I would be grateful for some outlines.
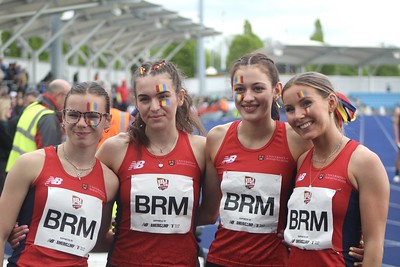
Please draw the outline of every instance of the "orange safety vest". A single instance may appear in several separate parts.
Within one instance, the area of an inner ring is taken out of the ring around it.
[[[103,132],[102,138],[98,144],[98,148],[102,145],[105,140],[120,133],[121,132],[127,132],[128,129],[130,124],[130,114],[127,112],[121,111],[115,108],[111,108],[110,112],[112,116],[111,122],[110,124],[110,128],[108,132]]]

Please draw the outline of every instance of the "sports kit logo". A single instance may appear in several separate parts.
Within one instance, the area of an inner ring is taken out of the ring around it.
[[[247,189],[251,189],[255,186],[256,180],[255,178],[249,176],[245,176],[244,178],[245,186]]]
[[[304,203],[306,204],[310,203],[312,195],[313,194],[309,191],[304,191]]]
[[[44,185],[47,186],[50,184],[51,185],[61,185],[63,181],[63,179],[62,178],[50,176],[46,181]]]
[[[78,209],[82,207],[83,203],[83,199],[77,196],[73,195],[72,198],[72,207],[76,209]]]
[[[141,161],[132,161],[129,167],[128,166],[128,170],[136,169],[140,169],[144,167],[145,161],[143,160],[139,160]]]
[[[231,155],[229,156],[225,156],[222,162],[221,161],[221,165],[225,164],[229,164],[234,162],[236,160],[237,156],[238,155]]]
[[[261,161],[265,159],[265,155],[261,154],[259,155],[258,156],[258,160]]]
[[[306,173],[302,173],[298,176],[297,181],[298,182],[299,182],[303,180],[306,176]]]
[[[157,183],[159,191],[160,190],[164,190],[168,188],[169,184],[169,180],[165,178],[157,178]]]

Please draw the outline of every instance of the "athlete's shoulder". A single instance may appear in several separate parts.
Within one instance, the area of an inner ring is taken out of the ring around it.
[[[229,122],[227,123],[214,126],[209,132],[208,131],[207,138],[215,138],[224,137],[226,133],[230,127],[233,123],[234,122]]]

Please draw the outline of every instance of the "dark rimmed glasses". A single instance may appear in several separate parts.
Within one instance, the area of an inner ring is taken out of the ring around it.
[[[83,115],[85,123],[89,126],[93,127],[97,127],[100,123],[102,119],[103,116],[108,116],[108,113],[101,113],[93,111],[86,112],[82,112],[70,109],[64,109],[63,111],[62,109],[64,119],[66,123],[71,124],[77,124]]]

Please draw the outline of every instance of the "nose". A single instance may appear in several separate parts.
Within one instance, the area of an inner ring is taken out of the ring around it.
[[[155,111],[159,109],[160,107],[160,102],[157,98],[153,98],[151,101],[151,110],[154,110]]]
[[[246,90],[243,94],[243,101],[252,101],[254,98],[254,94],[253,96],[252,90]]]
[[[295,111],[295,117],[296,119],[303,118],[307,112],[307,109],[303,108],[296,108]]]
[[[87,123],[86,122],[83,114],[80,114],[79,121],[78,119],[77,125],[82,126],[80,127],[84,126],[87,126]]]

